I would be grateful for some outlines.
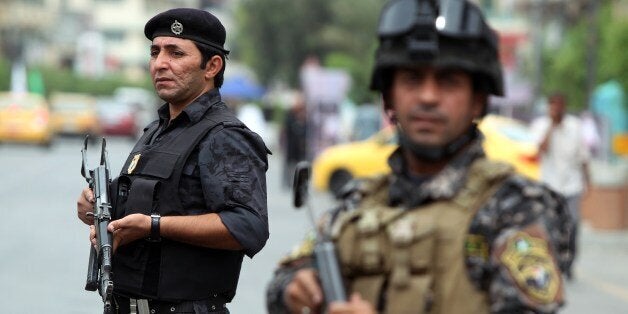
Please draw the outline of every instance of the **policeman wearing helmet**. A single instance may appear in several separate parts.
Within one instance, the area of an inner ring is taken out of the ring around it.
[[[345,198],[337,208],[329,212],[325,230],[336,246],[343,283],[348,297],[346,301],[326,303],[312,259],[311,239],[281,262],[267,290],[267,304],[269,313],[445,313],[553,313],[564,303],[561,269],[572,257],[567,249],[572,222],[567,218],[564,200],[554,192],[515,173],[511,166],[487,159],[482,148],[482,136],[475,124],[485,114],[488,94],[503,95],[503,88],[497,34],[487,25],[481,11],[467,0],[392,0],[383,7],[378,28],[379,43],[370,87],[382,93],[386,113],[398,132],[400,147],[388,158],[392,173],[350,183],[346,189]]]

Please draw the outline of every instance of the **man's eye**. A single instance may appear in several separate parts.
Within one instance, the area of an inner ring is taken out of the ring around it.
[[[152,57],[156,57],[159,53],[159,51],[155,50],[151,50],[150,52],[150,56]]]
[[[421,80],[421,76],[417,73],[411,72],[407,73],[405,73],[405,74],[401,76],[402,81],[408,83],[415,83],[420,81]]]
[[[437,77],[438,82],[443,85],[449,86],[453,86],[461,84],[462,79],[460,75],[458,73],[454,72],[444,72],[438,74]]]
[[[185,55],[185,53],[181,51],[173,51],[172,55],[173,54],[175,56],[180,57]]]

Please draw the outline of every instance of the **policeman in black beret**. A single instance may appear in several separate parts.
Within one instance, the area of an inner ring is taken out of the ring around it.
[[[211,13],[198,9],[179,8],[163,12],[150,19],[145,26],[144,33],[152,42],[150,48],[150,73],[157,95],[166,102],[158,111],[159,119],[148,125],[127,159],[120,174],[113,182],[111,188],[114,201],[114,217],[108,228],[113,234],[115,251],[113,259],[114,302],[117,313],[228,313],[226,306],[234,297],[244,254],[252,257],[262,249],[268,239],[267,198],[265,173],[268,167],[268,150],[260,137],[238,120],[221,99],[219,88],[222,84],[226,57],[229,51],[224,48],[226,32],[220,21]],[[85,188],[78,199],[78,217],[89,225],[93,220],[86,214],[93,209],[93,192]]]

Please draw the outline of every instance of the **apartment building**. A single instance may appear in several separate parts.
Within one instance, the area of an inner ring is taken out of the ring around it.
[[[121,71],[130,74],[144,72],[148,57],[148,42],[144,36],[143,29],[145,22],[156,13],[175,7],[190,7],[210,9],[226,22],[231,21],[223,8],[224,0],[2,0],[2,10],[0,10],[0,51],[10,59],[23,61],[27,64],[51,64],[72,67],[79,72],[91,76],[99,76],[110,72]]]

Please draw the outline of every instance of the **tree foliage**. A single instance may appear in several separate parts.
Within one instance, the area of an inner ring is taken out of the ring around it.
[[[299,70],[304,60],[310,56],[315,56],[326,66],[341,68],[348,70],[354,82],[351,94],[356,101],[366,101],[371,95],[367,88],[376,40],[375,30],[379,12],[384,1],[380,0],[362,0],[358,2],[354,0],[243,0],[237,12],[236,17],[239,27],[238,35],[235,42],[234,57],[252,66],[263,83],[267,85],[277,81],[282,81],[293,87],[299,87]]]
[[[36,65],[37,66],[29,66],[27,70],[38,70],[42,77],[43,86],[47,95],[54,91],[71,92],[86,93],[99,96],[111,95],[116,88],[124,86],[134,86],[152,89],[152,85],[148,77],[142,81],[136,81],[127,79],[120,75],[111,75],[101,78],[88,78],[77,75],[73,71],[56,67]],[[0,91],[8,91],[11,86],[11,63],[7,60],[0,57]]]
[[[587,75],[587,49],[597,49],[596,60],[597,67],[596,76],[596,85],[612,79],[618,80],[624,89],[628,88],[628,56],[625,52],[628,47],[628,20],[613,12],[613,1],[604,1],[597,17],[599,25],[598,40],[596,47],[589,45],[588,40],[589,25],[586,19],[582,19],[576,24],[568,29],[562,45],[557,51],[546,51],[544,61],[547,66],[544,69],[545,84],[543,89],[545,93],[556,90],[561,90],[567,94],[573,109],[582,109],[588,107],[588,102],[586,93]]]

